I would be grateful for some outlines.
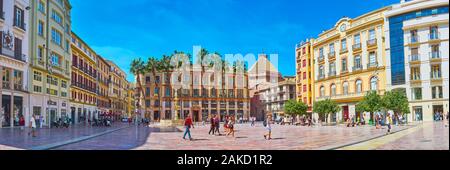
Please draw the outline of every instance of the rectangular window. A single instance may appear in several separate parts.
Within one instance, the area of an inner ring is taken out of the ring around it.
[[[57,66],[57,67],[61,66],[60,56],[58,54],[54,53],[52,53],[51,56],[51,63],[53,66]]]
[[[40,86],[33,86],[34,93],[35,92],[40,92],[38,93],[42,92],[42,87]]]
[[[45,6],[44,2],[40,0],[38,3],[38,11],[43,12],[41,13],[45,13]]]
[[[60,14],[53,10],[52,13],[52,19],[59,24],[62,24],[62,18]]]
[[[39,46],[37,50],[37,57],[38,61],[42,62],[44,61],[42,61],[43,57],[44,54],[42,53],[44,53],[43,48]]]
[[[329,48],[330,54],[335,53],[335,50],[334,43],[333,43],[329,45]]]
[[[412,99],[415,100],[422,100],[422,88],[413,88],[412,91]]]
[[[354,63],[355,69],[353,70],[357,70],[362,69],[361,61],[361,57],[360,56],[356,56],[355,58],[355,62]]]
[[[24,17],[24,10],[20,9],[19,7],[15,6],[14,9],[14,26],[18,27],[24,30],[25,30]]]
[[[369,40],[374,40],[376,37],[375,29],[371,29],[370,31],[369,29]]]
[[[342,72],[346,72],[347,70],[347,59],[342,59],[341,68],[342,66]]]
[[[432,52],[431,53],[431,58],[433,59],[440,58],[440,48],[439,44],[435,45],[431,45]]]
[[[325,49],[321,48],[319,50],[319,60],[322,60],[324,56],[324,50]]]
[[[369,66],[372,67],[373,67],[377,65],[377,61],[376,54],[375,52],[370,52],[369,55]]]
[[[52,28],[51,35],[52,33],[52,42],[53,42],[58,45],[61,46],[62,42],[62,34],[58,31],[56,29]]]
[[[43,36],[44,34],[44,23],[41,21],[39,21],[38,24],[38,34],[39,36]]]
[[[62,80],[61,83],[61,87],[63,88],[67,88],[67,82]]]
[[[420,67],[412,67],[411,70],[411,80],[420,80],[421,78]]]
[[[361,43],[360,34],[356,34],[354,37],[354,45],[357,45]]]
[[[35,71],[34,72],[34,80],[38,81],[42,81],[42,73]]]
[[[342,39],[341,42],[341,52],[343,52],[347,51],[347,43],[346,39]]]

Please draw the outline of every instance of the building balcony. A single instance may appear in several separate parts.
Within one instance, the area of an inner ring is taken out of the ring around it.
[[[440,33],[432,33],[428,34],[429,41],[438,40],[440,39]]]
[[[420,56],[417,54],[411,54],[413,55],[409,55],[409,62],[412,64],[416,64],[420,63]]]
[[[434,72],[430,72],[430,79],[433,80],[442,80],[442,76],[441,72],[435,71]]]
[[[321,75],[318,76],[319,81],[320,79],[324,79],[325,77],[325,75],[323,74]]]
[[[329,71],[328,77],[329,75],[329,77],[336,76],[336,71]]]
[[[371,90],[367,90],[369,91],[359,92],[358,94],[358,92],[343,94],[338,94],[331,96],[325,96],[317,97],[317,100],[323,100],[327,99],[336,100],[348,100],[353,98],[354,100],[355,98],[358,99],[362,98],[369,92],[371,92]],[[384,94],[385,90],[376,90],[377,94],[382,95]]]
[[[420,36],[410,36],[407,40],[407,44],[411,45],[418,44],[420,40],[419,37]]]
[[[356,65],[358,66],[353,66],[352,69],[352,71],[358,71],[362,70],[362,66],[360,65]]]
[[[5,89],[11,89],[10,82],[4,81],[2,83],[2,88]]]
[[[336,58],[336,54],[333,50],[333,52],[328,53],[328,59],[331,60],[335,59]]]
[[[372,63],[368,63],[367,65],[367,68],[374,68],[378,67],[378,63],[376,62]]]
[[[376,39],[368,40],[367,42],[367,46],[370,47],[375,47],[377,44],[377,39],[375,38]]]
[[[18,23],[14,22],[13,26],[16,28],[17,28],[23,31],[24,33],[26,30],[26,23]]]
[[[342,54],[348,52],[348,49],[346,48],[344,48],[340,50],[340,54]]]
[[[442,57],[441,59],[441,52],[439,51],[433,51],[435,52],[430,52],[429,54],[431,62],[432,61],[441,61]]]
[[[411,84],[420,83],[421,81],[421,76],[418,74],[412,74],[410,78],[410,82]]]
[[[319,55],[318,62],[320,63],[324,62],[325,57],[322,55],[320,57]]]
[[[23,85],[21,84],[16,84],[16,83],[12,86],[14,86],[14,90],[20,91],[24,91]]]
[[[2,48],[0,48],[0,54],[13,59],[23,62],[26,62],[24,63],[28,62],[28,56],[25,56],[27,55],[20,53],[22,52],[16,53],[17,52],[8,53],[2,50]]]
[[[357,43],[359,44],[354,44],[352,47],[353,51],[356,52],[361,50],[361,43]]]

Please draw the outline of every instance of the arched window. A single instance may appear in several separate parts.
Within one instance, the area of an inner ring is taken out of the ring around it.
[[[337,85],[333,84],[331,86],[331,91],[330,94],[331,92],[330,96],[336,96],[336,86]]]
[[[372,77],[370,81],[371,89],[373,91],[379,90],[378,89],[377,84],[378,86],[378,81],[377,77]]]
[[[343,94],[346,95],[348,94],[348,82],[344,82],[343,85]]]
[[[356,93],[362,93],[362,81],[361,80],[357,80],[356,83],[356,90],[355,88]]]
[[[320,96],[323,97],[325,96],[325,88],[326,87],[322,86],[320,88]]]

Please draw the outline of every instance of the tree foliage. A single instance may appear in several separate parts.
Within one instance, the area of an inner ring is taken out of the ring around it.
[[[294,100],[289,100],[285,105],[284,110],[285,114],[293,116],[300,115],[305,115],[307,112],[308,106],[302,102],[298,102]]]

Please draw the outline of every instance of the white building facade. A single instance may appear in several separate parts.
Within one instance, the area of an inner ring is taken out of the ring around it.
[[[28,110],[29,100],[29,96],[27,91],[28,83],[27,84],[29,64],[28,45],[28,33],[27,28],[28,18],[29,0],[0,0],[0,107],[0,128],[5,127],[10,127],[25,126],[30,119],[29,108]]]
[[[405,90],[407,94],[410,104],[410,110],[411,114],[408,115],[408,121],[427,121],[440,120],[439,115],[443,115],[449,111],[449,74],[448,70],[449,66],[449,25],[448,0],[413,0],[411,1],[403,1],[399,4],[392,5],[392,8],[385,13],[386,19],[386,49],[388,66],[386,70],[388,90]]]

